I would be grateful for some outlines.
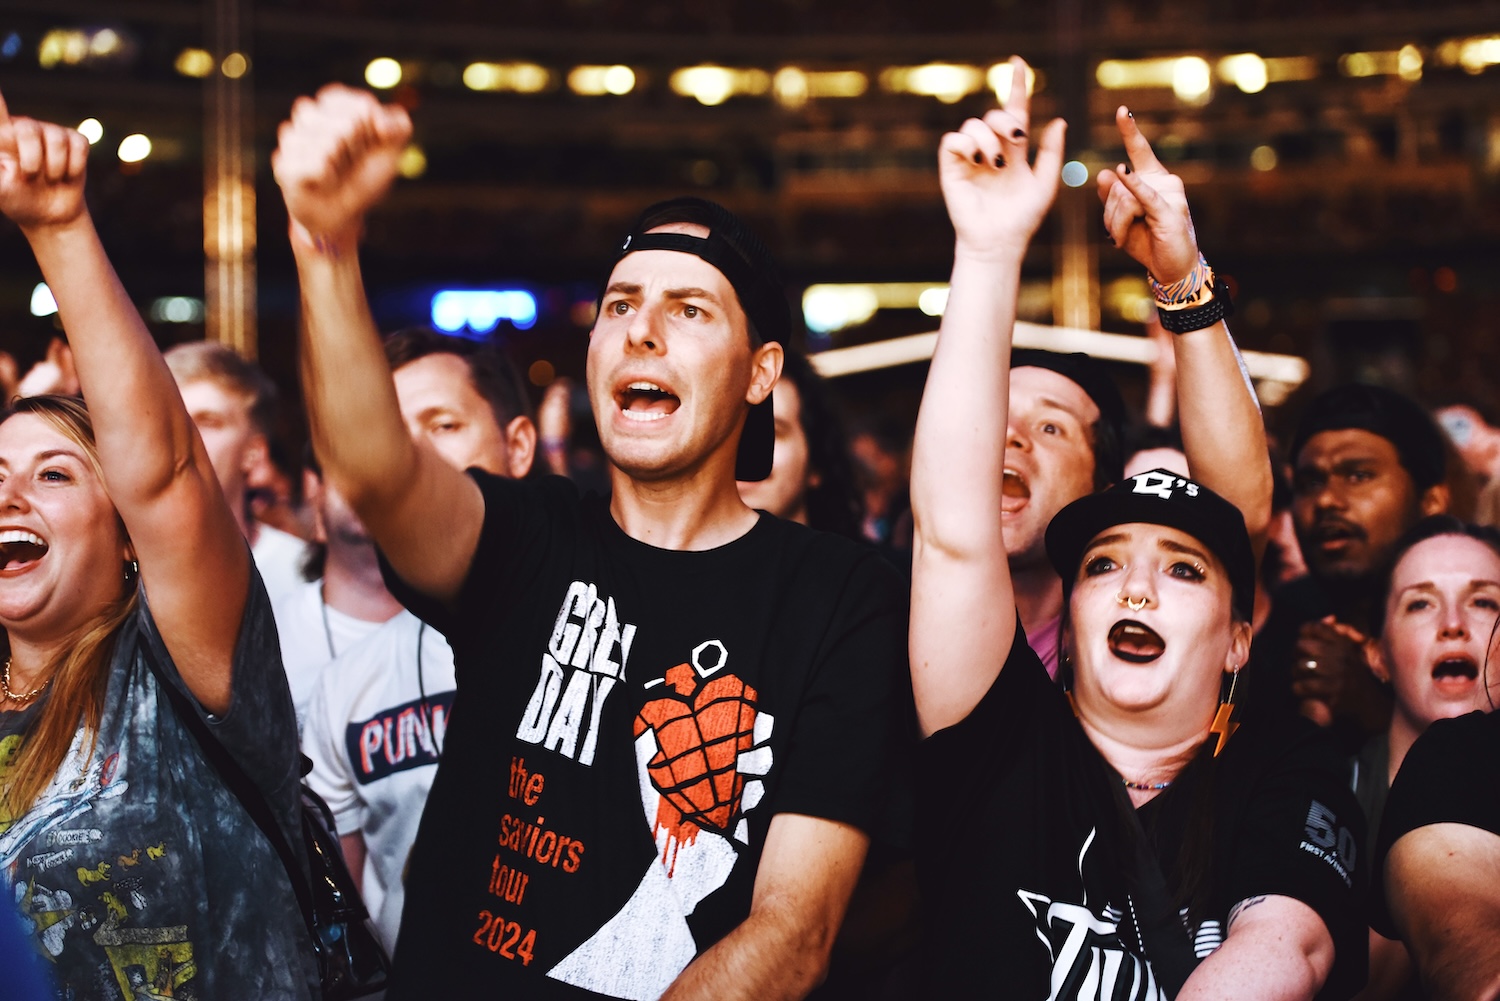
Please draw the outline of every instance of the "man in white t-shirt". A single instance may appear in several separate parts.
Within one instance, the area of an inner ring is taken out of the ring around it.
[[[387,950],[393,952],[404,902],[403,875],[440,754],[455,690],[453,655],[444,637],[405,610],[330,662],[318,676],[304,723],[303,751],[314,763],[307,780],[329,805],[349,863]]]
[[[331,807],[350,871],[355,874],[387,949],[393,949],[403,906],[402,876],[437,764],[455,687],[452,652],[443,636],[403,611],[361,642],[338,655],[319,675],[309,700],[303,734],[303,749],[314,765],[307,781]],[[523,477],[530,470],[537,440],[528,399],[512,365],[500,351],[416,328],[389,336],[384,343],[402,417],[412,438],[430,443],[445,460],[460,469],[476,467],[504,476]]]
[[[247,475],[268,452],[276,404],[276,387],[261,369],[224,345],[208,342],[192,342],[171,347],[164,355],[209,456],[229,506],[250,545],[256,565],[272,602],[301,584],[300,566],[305,546],[302,539],[253,519],[247,501]]]
[[[301,733],[316,681],[326,665],[377,630],[403,608],[385,587],[374,544],[359,519],[336,489],[324,482],[316,459],[309,450],[305,458],[304,491],[314,515],[314,543],[310,546],[302,568],[305,581],[279,599],[273,607],[279,634],[281,650]]]

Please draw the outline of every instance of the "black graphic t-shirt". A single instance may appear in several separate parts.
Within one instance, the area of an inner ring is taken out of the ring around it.
[[[1111,782],[1118,782],[1075,720],[1064,694],[1050,679],[1019,629],[998,681],[966,719],[926,739],[918,754],[918,817],[931,825],[932,843],[916,850],[924,900],[932,997],[1071,1001],[1097,997],[1153,1001],[1164,996],[1134,933],[1134,905],[1124,884],[1121,819]],[[1200,960],[1224,943],[1230,910],[1241,901],[1260,895],[1284,895],[1303,901],[1321,916],[1334,938],[1337,961],[1320,998],[1345,998],[1364,981],[1367,941],[1355,877],[1365,827],[1347,784],[1346,766],[1314,726],[1285,726],[1244,725],[1192,783],[1173,785],[1137,811],[1172,891],[1197,795],[1211,795],[1212,835],[1206,899],[1187,931]]]
[[[19,817],[0,810],[0,879],[38,953],[48,961],[60,998],[106,1001],[159,998],[241,1001],[309,1001],[319,994],[316,962],[286,871],[266,838],[208,761],[161,691],[147,659],[153,658],[173,684],[182,685],[143,596],[138,610],[121,628],[109,669],[100,728],[92,745],[81,727],[62,766],[34,805]],[[231,706],[222,717],[208,719],[210,727],[271,803],[289,841],[299,845],[296,723],[268,600],[258,578],[252,582],[234,655]],[[13,764],[43,703],[20,712],[0,713],[0,775]],[[6,973],[0,969],[0,997],[6,997]]]
[[[1377,856],[1372,865],[1372,926],[1387,937],[1397,937],[1384,900],[1383,872],[1385,861],[1393,844],[1407,833],[1431,824],[1452,823],[1474,827],[1500,836],[1500,713],[1475,712],[1456,718],[1435,721],[1410,748],[1389,791],[1379,830]]]
[[[735,542],[707,552],[668,552],[632,540],[614,523],[605,501],[556,478],[520,484],[475,472],[486,503],[485,524],[469,576],[453,608],[440,607],[393,581],[396,596],[450,639],[457,687],[443,753],[413,849],[392,985],[392,1000],[485,992],[530,998],[657,998],[693,959],[746,918],[762,846],[774,815],[793,812],[868,828],[877,815],[898,719],[895,693],[905,681],[905,595],[896,572],[874,554],[844,540],[766,516]]]

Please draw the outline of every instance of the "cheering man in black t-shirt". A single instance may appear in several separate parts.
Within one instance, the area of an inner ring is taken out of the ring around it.
[[[457,685],[444,751],[413,849],[390,998],[494,996],[534,998],[801,998],[819,981],[864,856],[892,741],[905,619],[903,590],[895,572],[857,544],[757,513],[740,502],[735,480],[765,477],[772,462],[771,398],[790,321],[767,251],[722,207],[686,198],[647,209],[619,250],[588,345],[588,389],[610,467],[612,497],[580,496],[563,478],[521,483],[455,470],[405,431],[364,295],[356,253],[362,218],[390,184],[411,126],[405,112],[343,87],[298,102],[282,130],[274,164],[287,204],[304,300],[303,364],[313,441],[327,475],[353,504],[388,560],[393,594],[451,640]]]
[[[1045,549],[1064,587],[1062,691],[1050,683],[1020,628],[1002,531],[1010,343],[1024,249],[1055,197],[1063,149],[1062,122],[1044,129],[1034,169],[1028,166],[1026,66],[1017,59],[1008,106],[943,137],[939,156],[940,180],[957,237],[951,291],[919,416],[911,485],[916,534],[910,654],[919,721],[927,738],[918,760],[920,817],[938,818],[971,849],[917,854],[930,931],[931,996],[951,998],[1311,998],[1328,984],[1341,995],[1363,978],[1365,933],[1353,900],[1360,819],[1337,759],[1310,722],[1302,730],[1238,727],[1221,695],[1248,657],[1255,562],[1251,540],[1262,536],[1269,517],[1271,480],[1259,411],[1224,323],[1228,291],[1199,255],[1180,179],[1165,171],[1125,108],[1116,117],[1131,166],[1100,172],[1100,191],[1110,237],[1152,274],[1163,326],[1176,332],[1177,382],[1186,450],[1195,481],[1156,469],[1064,507],[1048,527]],[[1050,434],[1078,433],[1057,421]]]

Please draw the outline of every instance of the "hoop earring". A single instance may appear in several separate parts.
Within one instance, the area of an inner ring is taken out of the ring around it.
[[[1218,741],[1214,751],[1214,758],[1218,757],[1231,737],[1241,724],[1232,720],[1235,707],[1234,695],[1239,669],[1232,673],[1231,686],[1229,696],[1221,703],[1208,733],[1217,735]]]

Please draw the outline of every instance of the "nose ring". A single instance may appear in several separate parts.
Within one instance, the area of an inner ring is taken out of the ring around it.
[[[1148,599],[1143,597],[1139,599],[1126,598],[1123,594],[1117,594],[1117,603],[1127,608],[1133,612],[1139,612],[1146,606]]]

